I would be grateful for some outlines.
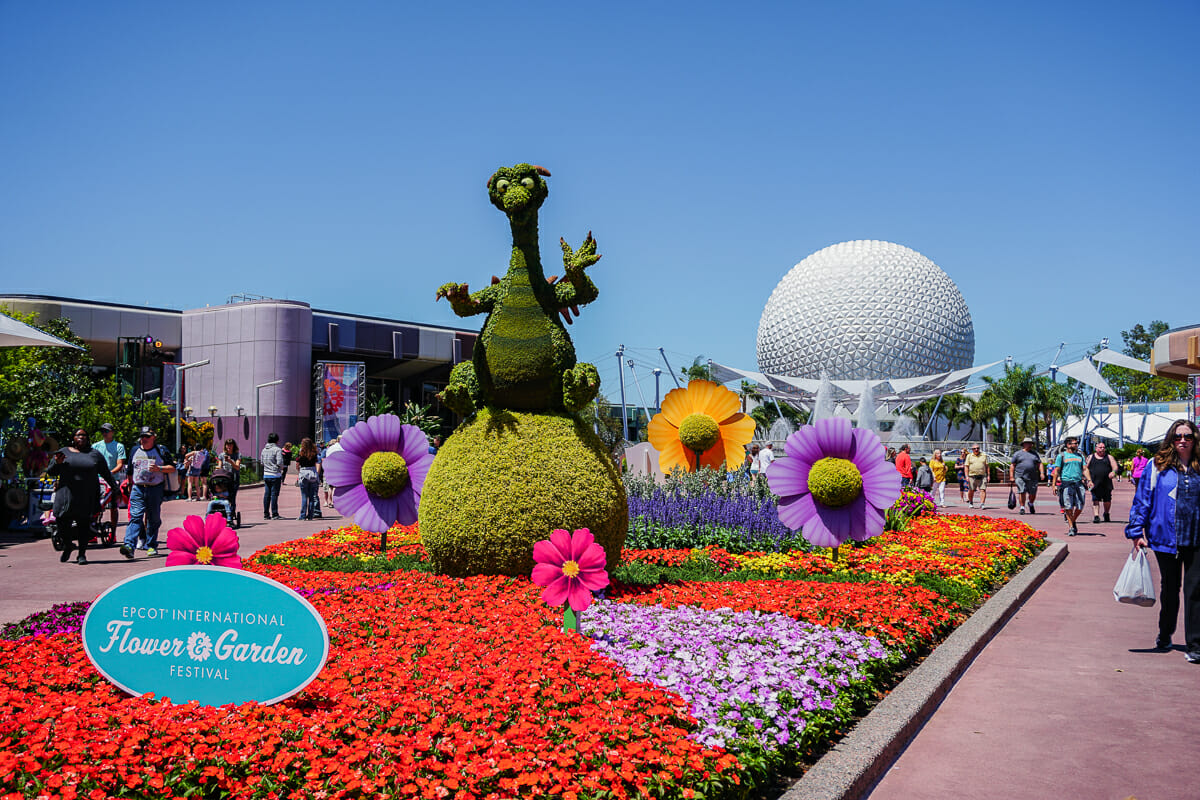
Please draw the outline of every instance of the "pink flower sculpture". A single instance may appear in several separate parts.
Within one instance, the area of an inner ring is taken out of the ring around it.
[[[235,531],[228,527],[225,517],[219,513],[213,513],[204,518],[194,515],[186,516],[182,528],[175,528],[168,531],[167,543],[170,553],[164,562],[167,567],[197,564],[241,568],[243,563],[238,555],[239,539]]]
[[[323,463],[326,479],[334,488],[334,504],[339,513],[350,518],[363,530],[384,534],[394,524],[409,525],[417,521],[422,487],[434,459],[426,435],[416,426],[403,424],[396,415],[386,414],[372,417],[351,427],[340,438],[342,450],[329,455]]]
[[[609,585],[609,578],[606,569],[606,553],[587,528],[575,530],[572,535],[562,528],[552,531],[550,539],[537,542],[534,547],[535,565],[532,574],[533,582],[544,587],[541,597],[549,606],[561,606],[566,602],[574,612],[581,612],[592,603],[592,591],[597,591]]]
[[[849,539],[864,541],[883,532],[885,521],[884,512],[900,497],[901,479],[894,466],[885,460],[885,452],[877,435],[867,429],[853,429],[845,418],[829,418],[801,428],[784,442],[786,457],[772,463],[765,474],[771,491],[780,497],[778,514],[781,521],[791,529],[801,529],[805,539],[815,546],[836,547]]]

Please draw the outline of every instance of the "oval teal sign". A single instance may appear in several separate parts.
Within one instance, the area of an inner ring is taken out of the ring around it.
[[[152,571],[124,580],[105,591],[90,607],[83,624],[83,643],[88,657],[102,675],[128,693],[138,695],[149,692],[178,704],[194,701],[212,706],[253,701],[269,705],[297,693],[318,675],[328,657],[329,641],[324,619],[308,601],[283,584],[248,571],[213,566],[179,566]]]

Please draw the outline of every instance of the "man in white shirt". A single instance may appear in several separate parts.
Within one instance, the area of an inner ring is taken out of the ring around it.
[[[765,476],[768,469],[775,459],[773,452],[773,444],[768,442],[760,452],[759,457],[759,474]]]

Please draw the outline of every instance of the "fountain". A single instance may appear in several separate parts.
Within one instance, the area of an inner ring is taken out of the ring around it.
[[[820,381],[815,398],[813,411],[810,419],[810,423],[823,419],[833,418],[835,414],[835,405],[833,397],[834,388],[827,372],[823,370],[820,374]]]
[[[864,380],[859,404],[856,413],[858,428],[865,429],[878,434],[879,428],[872,388],[869,381]]]

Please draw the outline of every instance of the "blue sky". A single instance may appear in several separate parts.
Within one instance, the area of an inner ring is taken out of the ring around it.
[[[322,308],[451,325],[460,323],[433,293],[451,279],[479,288],[506,268],[510,241],[505,218],[488,203],[483,184],[496,167],[529,160],[551,169],[551,194],[540,216],[546,272],[558,272],[556,238],[578,244],[591,229],[605,257],[591,272],[602,293],[571,329],[580,359],[597,363],[610,396],[616,389],[615,347],[625,343],[645,376],[663,346],[676,368],[696,354],[754,369],[756,328],[769,293],[790,267],[814,251],[848,239],[885,239],[923,252],[955,279],[973,314],[977,364],[1005,357],[1046,365],[1062,340],[1068,357],[1139,322],[1194,323],[1200,144],[1200,5],[1193,2],[985,3],[806,2],[778,3],[174,3],[0,3],[0,288],[180,308],[220,303],[236,292],[300,299]]]

